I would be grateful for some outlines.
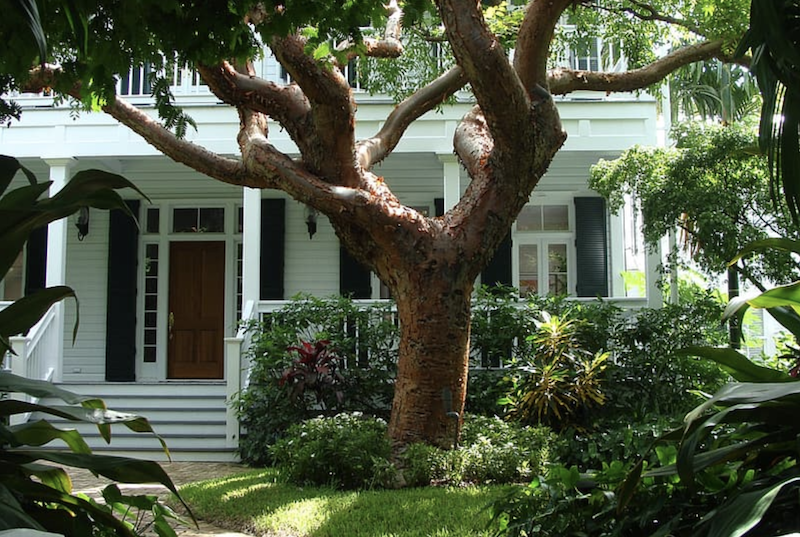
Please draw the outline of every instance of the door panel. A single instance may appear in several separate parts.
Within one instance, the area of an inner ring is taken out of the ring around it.
[[[224,242],[170,242],[169,313],[168,378],[195,379],[223,379],[224,361],[223,351],[224,323],[224,282],[225,248]]]

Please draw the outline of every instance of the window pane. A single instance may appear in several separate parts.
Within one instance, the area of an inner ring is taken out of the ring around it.
[[[566,244],[549,244],[548,249],[548,292],[553,295],[560,295],[567,294],[567,248]]]
[[[567,269],[567,263],[566,244],[550,244],[548,247],[548,272],[552,274],[555,273],[566,273]]]
[[[188,208],[177,208],[173,210],[173,232],[179,233],[182,232],[198,232],[198,209]]]
[[[199,222],[200,226],[199,231],[204,232],[224,232],[224,208],[205,208],[200,210]]]
[[[520,231],[540,231],[542,228],[542,215],[541,211],[542,207],[537,205],[525,205],[517,218],[517,229]]]
[[[147,210],[146,223],[146,233],[159,233],[160,216],[160,212],[158,208],[150,208]]]
[[[567,286],[567,279],[566,275],[549,275],[549,288],[548,290],[551,295],[564,295],[568,293]]]
[[[519,279],[519,288],[521,296],[526,296],[529,294],[536,294],[538,291],[538,245],[520,245],[519,250],[519,268],[520,272]]]
[[[569,230],[568,207],[565,205],[548,205],[543,207],[543,219],[544,223],[543,228],[545,230]]]
[[[244,222],[243,207],[238,207],[237,212],[237,223],[236,230],[237,228],[237,233],[243,233]]]

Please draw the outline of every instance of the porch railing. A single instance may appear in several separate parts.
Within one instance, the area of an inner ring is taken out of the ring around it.
[[[54,304],[40,320],[26,335],[14,336],[9,339],[14,353],[7,356],[6,368],[16,375],[32,379],[52,381],[59,359],[59,339],[61,335],[57,318],[58,304]],[[12,415],[11,424],[23,423],[29,419],[30,413]],[[38,398],[25,394],[18,393],[13,395],[14,398],[32,403],[38,402]]]
[[[245,327],[245,322],[258,318],[257,304],[251,300],[246,302],[242,312],[242,324],[234,337],[225,338],[225,352],[226,406],[226,446],[234,448],[238,446],[240,430],[236,407],[234,402],[243,386],[247,386],[247,376],[249,372],[249,365],[246,361],[243,350],[249,346],[250,336]]]

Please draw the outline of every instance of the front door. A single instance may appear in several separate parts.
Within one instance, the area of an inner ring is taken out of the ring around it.
[[[168,345],[168,379],[223,379],[224,288],[225,242],[170,242]]]

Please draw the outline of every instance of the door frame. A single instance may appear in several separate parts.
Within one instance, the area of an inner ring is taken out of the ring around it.
[[[171,200],[143,205],[139,246],[140,257],[137,302],[136,378],[143,382],[169,382],[167,370],[168,344],[169,273],[170,269],[169,254],[170,243],[195,241],[204,242],[225,242],[224,283],[224,322],[223,337],[235,335],[236,327],[236,302],[237,246],[242,240],[242,236],[237,229],[238,210],[242,207],[242,198],[219,200]],[[157,352],[155,362],[144,363],[144,320],[145,302],[144,293],[146,262],[146,244],[157,244],[159,251],[159,257],[156,335]],[[171,233],[172,210],[176,208],[203,208],[206,207],[223,207],[225,211],[225,233]],[[160,213],[158,232],[147,233],[145,223],[148,209],[159,209]]]

